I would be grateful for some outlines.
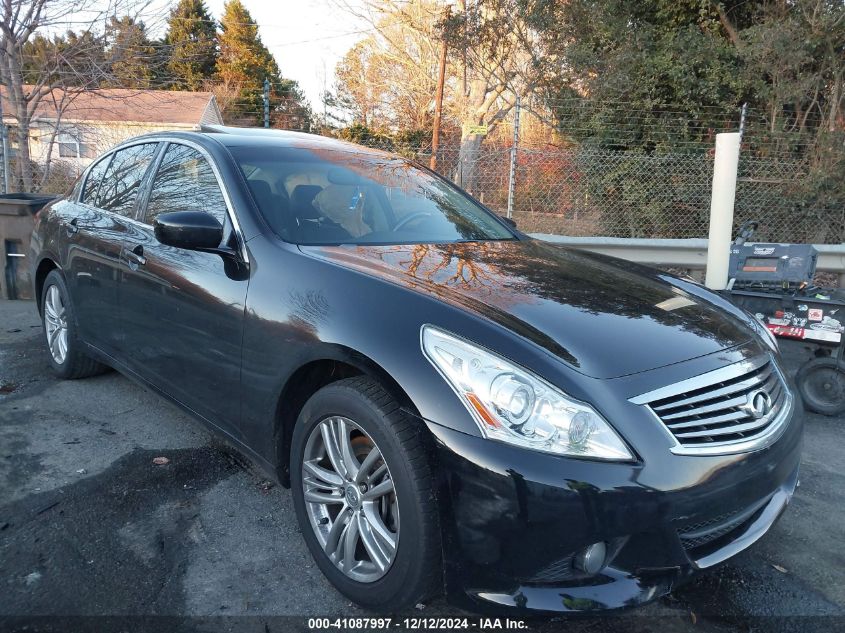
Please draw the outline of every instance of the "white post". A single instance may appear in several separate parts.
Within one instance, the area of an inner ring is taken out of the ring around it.
[[[732,229],[741,133],[717,133],[711,199],[709,234],[705,285],[710,289],[721,290],[726,287],[728,279],[729,251],[732,238]]]

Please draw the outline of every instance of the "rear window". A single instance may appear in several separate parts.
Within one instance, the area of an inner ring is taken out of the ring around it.
[[[364,152],[301,148],[265,148],[234,147],[230,150],[243,173],[258,208],[273,230],[286,241],[302,244],[360,244],[453,243],[470,241],[515,239],[514,234],[496,217],[452,184],[402,158]]]
[[[96,206],[96,199],[104,174],[112,159],[112,154],[100,160],[91,167],[85,180],[81,201]]]

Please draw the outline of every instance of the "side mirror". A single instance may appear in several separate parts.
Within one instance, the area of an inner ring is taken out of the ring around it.
[[[218,220],[211,215],[201,211],[180,211],[159,214],[154,220],[153,225],[155,237],[161,243],[166,245],[189,250],[195,250],[218,249],[223,239],[223,227]]]
[[[506,216],[503,215],[499,215],[500,219],[502,220],[513,228],[517,228],[517,224],[515,220]]]

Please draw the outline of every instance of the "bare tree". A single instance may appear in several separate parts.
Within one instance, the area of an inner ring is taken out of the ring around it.
[[[486,135],[491,135],[513,110],[518,94],[529,95],[538,83],[538,48],[535,33],[520,19],[519,0],[476,0],[468,10],[466,0],[461,0],[459,12],[444,25],[452,52],[454,66],[459,69],[459,87],[454,99],[455,114],[461,124],[461,141],[457,171],[455,181],[472,192],[475,186],[480,148],[485,136],[474,131],[480,126],[486,127]]]
[[[394,3],[383,0],[370,0],[362,6],[349,4],[344,0],[338,0],[339,6],[372,26],[373,33],[362,40],[349,50],[336,69],[339,96],[355,104],[355,119],[372,127],[383,128],[426,129],[431,125],[433,100],[436,87],[440,46],[438,30],[438,11],[443,11],[437,0],[411,0],[405,3]]]
[[[102,33],[106,17],[121,13],[128,14],[131,8],[138,9],[144,5],[135,0],[59,0],[0,0],[0,84],[3,90],[4,108],[15,120],[17,147],[16,174],[20,187],[30,192],[35,186],[30,150],[30,130],[40,105],[48,98],[57,111],[57,120],[61,120],[61,114],[76,95],[108,83],[111,72],[110,66],[102,58]],[[64,41],[62,45],[48,48],[40,59],[37,69],[25,69],[25,46],[39,32],[54,32],[63,30],[73,21],[76,26],[80,17],[84,20],[82,29]],[[59,131],[56,124],[53,136]]]
[[[489,135],[508,117],[514,106],[517,93],[529,93],[536,84],[537,50],[534,34],[519,17],[518,0],[475,0],[468,11],[466,1],[459,2],[457,12],[449,10],[453,5],[442,0],[409,0],[403,3],[395,3],[384,0],[364,0],[363,4],[353,4],[345,0],[335,0],[339,7],[369,24],[376,34],[366,40],[378,47],[378,53],[385,61],[385,73],[378,73],[386,78],[394,91],[400,86],[407,91],[412,86],[425,97],[417,100],[424,104],[427,121],[431,118],[436,87],[441,37],[449,39],[450,60],[449,69],[457,72],[449,77],[443,106],[445,123],[461,130],[461,145],[456,181],[472,192],[477,175],[476,165],[485,135],[477,133],[478,126],[485,126]],[[400,69],[399,73],[388,73],[389,68]]]

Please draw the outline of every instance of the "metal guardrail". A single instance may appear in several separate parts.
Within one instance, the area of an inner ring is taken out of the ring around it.
[[[532,237],[573,247],[649,265],[677,267],[692,270],[704,270],[706,265],[708,239],[661,239],[594,237],[573,237],[547,234],[533,233]],[[813,245],[818,251],[817,271],[839,274],[840,287],[845,287],[845,243],[834,245]]]

